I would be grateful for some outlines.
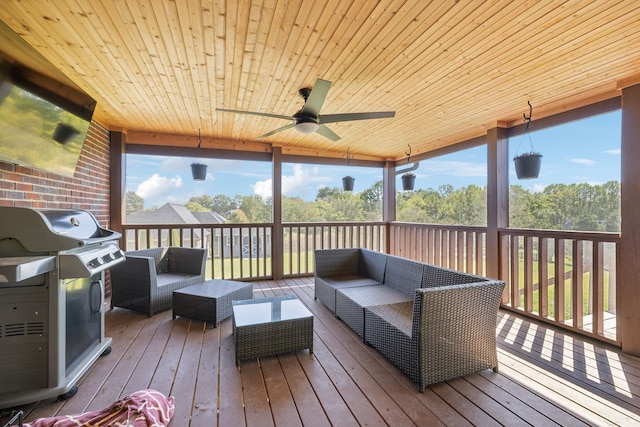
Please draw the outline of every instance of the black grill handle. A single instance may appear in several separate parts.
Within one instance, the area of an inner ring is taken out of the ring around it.
[[[104,292],[103,285],[101,280],[91,281],[90,290],[90,309],[92,313],[101,313],[104,303]]]

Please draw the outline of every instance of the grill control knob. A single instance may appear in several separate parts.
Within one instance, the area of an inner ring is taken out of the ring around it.
[[[88,262],[89,266],[90,266],[94,268],[98,267],[103,264],[104,264],[104,261],[100,258],[96,258]]]

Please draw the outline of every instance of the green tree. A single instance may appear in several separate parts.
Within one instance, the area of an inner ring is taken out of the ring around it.
[[[282,217],[284,222],[309,222],[321,220],[321,217],[316,202],[307,202],[298,197],[290,197],[282,196]]]
[[[359,196],[364,201],[365,220],[370,221],[378,221],[382,219],[383,184],[382,181],[377,181],[369,188],[362,191]]]
[[[198,203],[192,200],[191,200],[185,204],[185,206],[189,211],[194,212],[210,212],[209,208],[205,207]]]
[[[272,221],[272,199],[268,198],[265,202],[259,195],[245,196],[238,196],[235,197],[238,202],[238,208],[246,215],[248,222],[255,223],[268,223]]]
[[[233,209],[235,210],[231,211],[229,217],[227,218],[227,222],[230,223],[250,223],[249,219],[245,213],[240,209]]]
[[[128,214],[135,212],[144,210],[144,199],[136,193],[132,191],[127,191],[125,196],[126,212]]]
[[[330,222],[353,221],[364,221],[364,202],[360,197],[349,192],[343,192],[339,190],[332,192],[331,196],[323,197],[316,201],[320,214],[325,220]]]
[[[238,207],[238,205],[236,201],[228,196],[220,194],[214,196],[211,203],[210,209],[214,212],[216,212],[224,216],[229,214],[230,212]]]
[[[335,196],[343,192],[342,191],[342,190],[336,187],[323,187],[319,189],[315,199],[317,201],[315,202],[322,200],[329,200],[333,198]]]
[[[200,196],[195,196],[190,198],[188,203],[185,206],[189,205],[190,202],[196,203],[207,210],[211,211],[215,211],[214,207],[215,207],[214,199],[211,196],[207,195],[204,195]],[[225,211],[221,212],[217,212],[222,213],[227,212]]]

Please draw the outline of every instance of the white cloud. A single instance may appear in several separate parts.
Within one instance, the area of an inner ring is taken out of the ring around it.
[[[534,184],[533,187],[533,192],[537,193],[542,192],[543,192],[546,187],[546,185],[542,184]]]
[[[303,197],[309,195],[314,196],[319,188],[326,186],[324,183],[331,182],[333,179],[327,176],[319,175],[319,169],[316,167],[305,167],[299,163],[293,166],[293,175],[282,175],[282,194],[288,196],[296,196]],[[270,178],[265,180],[256,182],[252,187],[254,194],[261,196],[263,199],[272,196],[272,179]]]
[[[153,204],[154,199],[167,199],[174,202],[177,198],[171,194],[176,190],[180,190],[183,186],[182,178],[179,176],[172,178],[165,177],[155,173],[152,176],[139,184],[135,192],[145,200],[145,204]]]
[[[272,179],[269,178],[263,181],[256,182],[252,187],[254,194],[259,196],[263,199],[267,199],[267,198],[272,196]]]
[[[571,161],[571,162],[588,166],[592,166],[596,164],[595,160],[577,158],[573,158],[569,160]]]
[[[621,149],[612,149],[610,150],[606,150],[605,153],[607,154],[616,155],[620,155],[621,153]]]

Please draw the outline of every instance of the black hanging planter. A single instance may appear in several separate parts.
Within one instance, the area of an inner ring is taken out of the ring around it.
[[[354,178],[350,176],[346,176],[342,178],[343,186],[343,190],[346,191],[353,191],[354,186],[355,178]]]
[[[412,173],[406,173],[401,176],[403,189],[405,191],[412,191],[414,188],[415,180],[416,176]]]
[[[192,163],[191,166],[193,180],[198,181],[204,181],[206,178],[207,169],[207,165],[206,164],[196,163]]]
[[[53,135],[53,139],[61,144],[65,144],[69,142],[78,135],[80,134],[80,131],[71,126],[67,124],[62,123],[58,123],[54,131]]]
[[[526,179],[533,179],[538,178],[541,166],[541,161],[543,156],[539,153],[535,152],[531,152],[518,155],[513,159],[516,171],[517,178],[521,180]]]

